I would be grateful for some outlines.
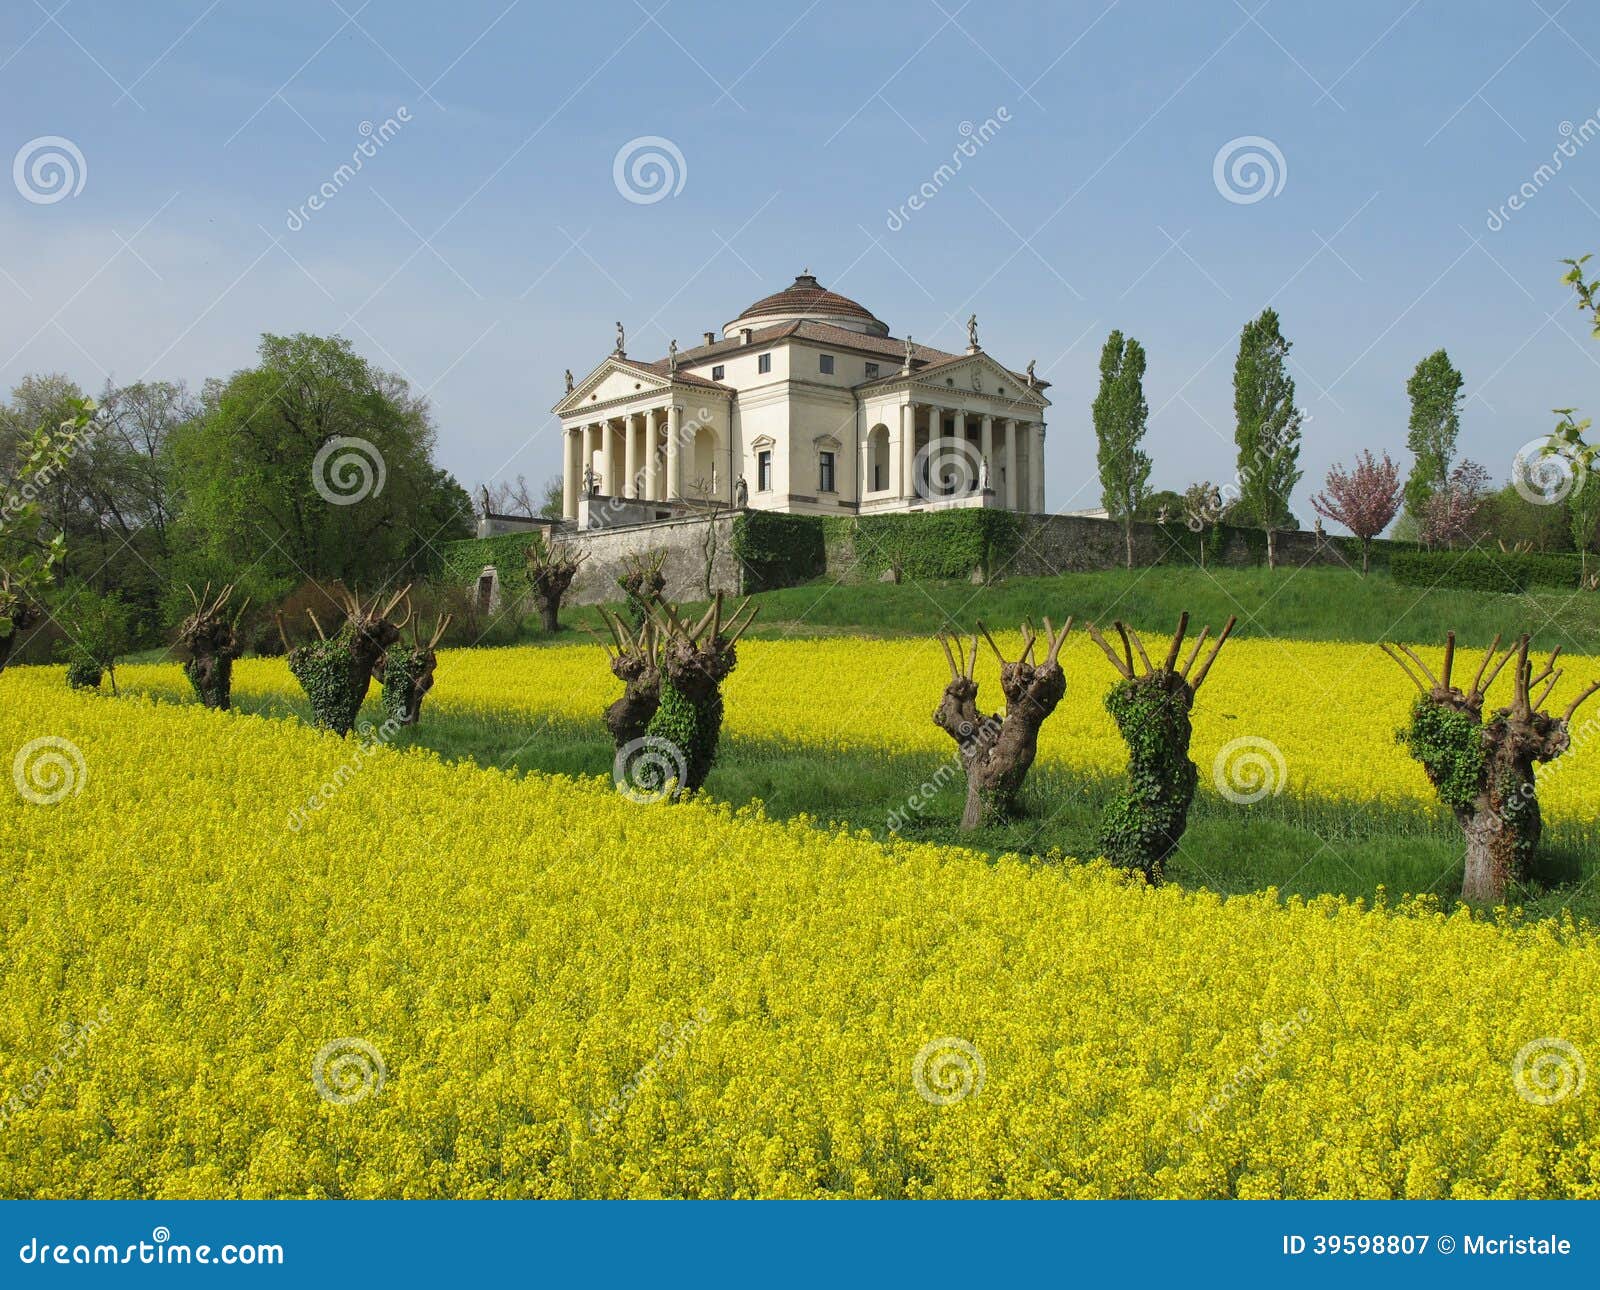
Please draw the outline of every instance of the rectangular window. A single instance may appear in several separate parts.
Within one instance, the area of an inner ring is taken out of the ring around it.
[[[865,378],[869,380],[878,378],[880,371],[879,364],[875,362],[867,362],[865,365]]]
[[[819,369],[821,374],[832,375],[834,372],[834,356],[830,354],[823,354],[819,356]]]
[[[771,352],[758,355],[758,374],[767,374],[771,372]]]
[[[820,455],[819,482],[819,491],[826,493],[831,493],[835,491],[835,454],[830,451],[822,451]]]
[[[711,379],[715,381],[721,381],[724,379],[725,369],[724,365],[719,364],[712,367]]]
[[[770,450],[758,452],[758,491],[764,492],[771,491],[772,485],[772,454]]]

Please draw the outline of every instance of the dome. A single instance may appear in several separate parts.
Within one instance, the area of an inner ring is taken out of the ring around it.
[[[799,320],[822,322],[871,335],[887,336],[890,330],[867,309],[855,301],[823,288],[814,275],[804,271],[787,287],[752,304],[725,327],[725,335],[732,337],[741,327],[759,327]]]

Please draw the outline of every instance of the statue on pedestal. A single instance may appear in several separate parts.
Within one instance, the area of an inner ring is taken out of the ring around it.
[[[1034,388],[1036,384],[1035,367],[1037,361],[1031,358],[1025,368],[1026,377],[1026,381],[1029,388]]]
[[[972,314],[967,321],[968,345],[970,351],[975,352],[981,348],[978,340],[976,315]]]
[[[564,371],[565,389],[566,393],[570,395],[574,389],[574,381],[572,372],[569,368]]]
[[[743,509],[748,506],[749,491],[745,477],[741,474],[736,481],[734,503],[735,507]]]
[[[675,373],[678,369],[678,347],[675,338],[669,342],[668,359],[669,372]]]
[[[615,323],[616,335],[616,346],[615,353],[619,356],[625,356],[625,328],[620,320]]]

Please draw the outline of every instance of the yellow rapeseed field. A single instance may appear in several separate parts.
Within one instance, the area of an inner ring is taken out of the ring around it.
[[[710,804],[635,806],[602,779],[520,778],[248,716],[66,691],[53,670],[0,674],[0,874],[0,1192],[7,1196],[1600,1196],[1600,1114],[1581,1060],[1600,1054],[1600,941],[1567,925],[1497,926],[1458,914],[1143,889],[1097,868],[990,861],[950,846],[892,845]],[[806,737],[931,741],[919,726],[940,672],[916,646],[752,646],[728,708],[744,734],[789,711],[784,668],[838,666],[837,694],[871,676],[866,701],[814,719]],[[440,703],[527,704],[557,675],[592,677],[593,653],[513,651],[440,664]],[[1287,701],[1295,682],[1263,669],[1278,646],[1240,647],[1206,701],[1205,740],[1257,718],[1288,740],[1294,724],[1251,685]],[[1073,756],[1103,675],[1080,650],[1070,664],[1076,698],[1052,752]],[[1388,755],[1329,723],[1304,737],[1364,762]],[[1298,657],[1324,666],[1359,655],[1309,647]],[[270,682],[275,664],[241,668],[244,688]]]
[[[1230,641],[1207,681],[1195,710],[1192,754],[1209,792],[1218,753],[1230,745],[1229,773],[1244,777],[1263,769],[1286,792],[1362,802],[1435,802],[1423,770],[1393,738],[1405,722],[1416,691],[1375,645],[1245,639]],[[949,672],[933,641],[829,639],[747,641],[739,645],[739,667],[724,685],[729,738],[785,740],[824,747],[949,754],[951,742],[929,719]],[[442,651],[430,708],[505,716],[552,716],[594,721],[620,690],[596,644],[559,647]],[[1069,681],[1066,697],[1040,733],[1040,758],[1092,772],[1121,773],[1127,754],[1101,701],[1115,677],[1105,659],[1081,632],[1074,633],[1061,657]],[[1600,708],[1580,711],[1574,749],[1542,774],[1541,803],[1548,819],[1595,819],[1600,782]],[[298,688],[279,660],[242,660],[236,667],[236,692],[298,696]],[[125,686],[185,697],[189,686],[176,665],[119,668]],[[1550,703],[1557,709],[1600,672],[1600,659],[1572,657]],[[991,709],[1001,706],[997,665],[986,649],[979,669],[980,701]],[[1256,768],[1239,762],[1264,739],[1283,759],[1275,767],[1270,749]],[[1510,701],[1509,668],[1491,690],[1490,705]],[[1000,636],[1003,649],[1015,650],[1017,637]],[[1438,647],[1418,646],[1436,662]],[[1466,651],[1475,669],[1479,651]]]

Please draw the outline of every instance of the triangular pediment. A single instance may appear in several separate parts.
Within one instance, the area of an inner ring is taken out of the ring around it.
[[[670,379],[613,355],[603,361],[552,409],[557,416],[576,415],[587,407],[609,405],[670,388]]]
[[[966,355],[916,370],[910,378],[913,389],[920,387],[933,392],[942,391],[1004,398],[1009,401],[1043,408],[1050,406],[1050,401],[1039,388],[1032,387],[984,353]]]

